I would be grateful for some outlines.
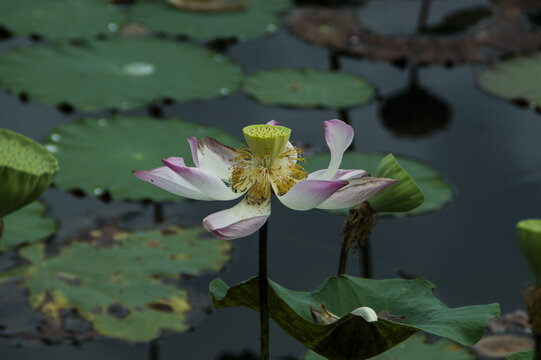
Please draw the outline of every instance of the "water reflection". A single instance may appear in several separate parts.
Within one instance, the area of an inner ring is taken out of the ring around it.
[[[437,131],[441,131],[447,127],[451,121],[451,109],[447,102],[431,93],[420,85],[418,81],[418,68],[414,66],[410,71],[410,75],[409,84],[407,88],[392,95],[384,100],[380,109],[380,116],[386,128],[398,136],[421,137],[425,137]]]

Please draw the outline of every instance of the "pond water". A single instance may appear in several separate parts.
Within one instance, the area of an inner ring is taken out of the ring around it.
[[[450,120],[443,128],[423,137],[398,136],[385,126],[380,111],[385,100],[406,90],[410,77],[410,69],[400,69],[389,64],[341,58],[342,69],[365,77],[378,87],[378,100],[349,111],[351,123],[355,130],[355,151],[381,151],[407,155],[424,161],[440,172],[453,187],[453,200],[448,206],[434,213],[404,218],[381,218],[371,237],[375,279],[396,277],[399,271],[428,279],[436,284],[438,297],[450,307],[499,302],[504,312],[524,307],[520,292],[532,278],[518,248],[514,225],[523,218],[539,217],[541,192],[541,152],[539,146],[541,119],[538,113],[489,96],[476,86],[474,74],[479,68],[465,65],[453,67],[426,67],[418,70],[419,85],[450,108]],[[258,351],[258,313],[244,308],[213,310],[192,332],[165,337],[154,344],[131,344],[110,340],[98,340],[75,346],[60,344],[50,346],[34,341],[0,339],[0,358],[5,359],[96,359],[218,359],[226,353],[239,354],[246,350]],[[327,277],[336,273],[339,253],[339,239],[343,217],[320,211],[296,212],[275,203],[270,221],[269,276],[284,287],[307,291],[316,287]],[[303,110],[263,106],[238,91],[231,96],[210,102],[178,103],[163,108],[163,114],[206,125],[218,127],[238,137],[243,126],[275,119],[292,129],[293,138],[319,146],[325,146],[322,122],[340,116],[331,110]],[[136,213],[128,222],[131,226],[143,228],[152,226],[153,208],[135,203],[113,202],[107,204],[93,198],[80,198],[56,189],[49,189],[43,197],[49,215],[59,222],[60,231],[54,241],[62,241],[92,227],[95,219]],[[282,30],[275,35],[232,45],[225,53],[241,65],[246,73],[279,67],[302,67],[329,68],[329,50],[305,43]],[[80,113],[64,114],[55,109],[30,102],[23,104],[14,96],[1,92],[0,97],[0,127],[16,131],[40,141],[56,126],[68,123],[79,117]],[[420,4],[415,1],[373,1],[369,7],[371,25],[378,24],[389,32],[411,31]],[[257,273],[257,234],[234,241],[234,259],[219,276],[228,284],[239,283]],[[0,287],[0,325],[10,328],[30,323],[41,317],[23,303],[22,291],[13,286]],[[183,202],[166,204],[163,211],[167,221],[197,224],[209,213],[229,207],[231,203]],[[303,347],[271,322],[271,356],[297,356],[303,352]],[[185,281],[191,289],[205,295],[214,274]],[[449,8],[448,1],[434,1],[431,18],[438,19]],[[359,265],[355,256],[350,256],[347,273],[359,275]],[[0,43],[0,52],[26,41],[12,39]],[[388,18],[384,12],[391,5],[404,10]],[[0,267],[10,266],[11,260],[4,255],[0,260]],[[145,109],[127,112],[136,115],[147,114]]]

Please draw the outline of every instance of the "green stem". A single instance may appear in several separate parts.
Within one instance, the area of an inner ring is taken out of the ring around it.
[[[4,223],[3,218],[0,218],[0,239],[2,238],[4,230]]]
[[[359,258],[361,262],[362,273],[362,277],[370,279],[373,278],[372,269],[372,262],[370,242],[370,235],[367,236],[363,244],[359,246]]]
[[[268,292],[267,261],[268,233],[268,219],[259,231],[259,292],[260,314],[260,360],[269,360],[269,315]]]

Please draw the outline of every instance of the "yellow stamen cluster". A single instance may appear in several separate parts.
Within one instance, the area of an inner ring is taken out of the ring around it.
[[[287,193],[292,186],[298,182],[306,178],[307,173],[297,162],[305,160],[300,157],[301,150],[295,147],[291,147],[286,149],[273,160],[270,154],[259,155],[250,148],[244,146],[238,149],[238,156],[233,159],[234,164],[231,179],[232,190],[236,192],[247,192],[246,199],[249,204],[259,204],[270,200],[272,192],[271,184],[274,184],[274,188],[278,195],[282,196]]]

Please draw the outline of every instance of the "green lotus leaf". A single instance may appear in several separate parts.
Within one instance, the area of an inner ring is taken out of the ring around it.
[[[44,206],[38,202],[34,202],[26,206],[9,215],[4,218],[4,234],[0,241],[0,252],[10,251],[22,244],[37,242],[53,234],[56,230],[56,225],[53,219],[42,217],[45,210]]]
[[[0,24],[10,31],[22,36],[39,35],[53,39],[67,39],[93,36],[99,34],[114,34],[127,20],[127,16],[121,8],[111,4],[105,0],[1,0],[0,5]]]
[[[541,106],[541,85],[537,80],[541,75],[541,52],[533,55],[517,57],[495,63],[489,66],[477,74],[478,83],[482,89],[493,95],[500,97],[507,100],[515,100],[526,101],[532,105],[537,106]]]
[[[434,285],[424,279],[408,280],[399,279],[383,280],[364,279],[348,276],[330,277],[318,288],[311,292],[302,292],[289,290],[271,281],[268,290],[270,316],[281,328],[308,348],[326,357],[336,360],[357,359],[362,360],[380,354],[403,341],[419,330],[447,338],[465,345],[470,345],[482,338],[485,323],[500,313],[498,304],[449,308],[433,296]],[[220,279],[213,280],[210,285],[210,294],[216,308],[244,306],[255,310],[259,310],[258,279],[254,278],[246,282],[230,287]],[[337,315],[339,319],[326,325],[314,322],[310,309],[319,309],[322,303],[328,311]],[[361,306],[368,306],[378,313],[378,321],[369,323],[362,317],[351,312]]]
[[[476,358],[467,352],[467,350],[455,343],[445,339],[442,339],[434,343],[426,343],[426,336],[416,334],[408,339],[380,355],[370,358],[370,360],[417,360],[421,359],[440,360],[473,360]],[[308,351],[303,358],[303,360],[327,360],[313,351]]]
[[[278,105],[300,107],[322,107],[334,109],[341,109],[363,104],[371,100],[375,92],[374,87],[367,81],[357,76],[341,71],[329,71],[313,69],[289,69],[285,68],[258,72],[251,75],[246,79],[243,85],[244,91],[260,102],[269,105]]]
[[[45,148],[33,140],[17,133],[4,129],[0,129],[0,218],[23,207],[39,198],[41,194],[45,191],[51,182],[55,173],[58,169],[58,163],[54,156]]]
[[[371,206],[382,215],[402,216],[409,215],[416,215],[437,210],[449,202],[452,196],[451,186],[431,167],[417,160],[404,156],[399,155],[395,157],[376,152],[372,153],[365,153],[345,152],[340,168],[347,169],[363,169],[367,171],[373,176],[385,176],[399,179],[399,182],[383,190],[378,194],[369,199]],[[330,159],[330,154],[319,154],[312,156],[307,156],[306,170],[310,172],[328,167]],[[426,200],[419,206],[416,205],[422,200],[422,194]],[[338,212],[347,214],[347,210],[339,210]]]
[[[380,212],[406,212],[415,209],[425,201],[425,197],[413,178],[408,173],[404,168],[402,168],[396,159],[392,154],[388,154],[379,163],[375,173],[375,177],[398,179],[399,182],[381,191],[370,198],[370,204],[375,211]]]
[[[100,197],[106,190],[113,199],[135,200],[150,199],[156,201],[178,201],[182,198],[138,179],[132,174],[131,170],[148,170],[162,166],[161,159],[173,156],[183,157],[189,165],[193,161],[187,138],[194,136],[198,137],[211,136],[231,146],[239,146],[241,141],[220,130],[174,119],[158,120],[150,118],[118,117],[97,119],[86,118],[55,128],[48,136],[45,142],[47,146],[58,158],[61,168],[55,179],[55,185],[59,188],[66,190],[80,189],[87,195]]]
[[[200,237],[206,232],[202,227],[190,228],[175,227],[131,233],[111,225],[93,231],[86,237],[73,242],[54,256],[45,256],[43,244],[35,244],[22,248],[18,253],[31,263],[0,273],[0,283],[15,278],[27,289],[30,305],[45,314],[48,320],[61,326],[62,309],[75,309],[81,317],[92,323],[94,330],[105,336],[136,342],[148,341],[159,336],[162,328],[182,333],[192,326],[185,317],[198,305],[190,303],[187,291],[164,282],[163,277],[179,279],[181,274],[196,276],[209,271],[219,271],[230,258],[231,244],[225,240]]]
[[[534,351],[532,350],[530,351],[528,351],[516,353],[508,357],[507,360],[534,360]]]
[[[182,101],[209,99],[229,94],[238,87],[242,74],[241,69],[229,59],[190,43],[181,43],[164,39],[152,38],[115,38],[103,41],[85,41],[76,44],[62,43],[16,48],[0,56],[0,85],[15,93],[25,92],[34,101],[48,105],[57,105],[66,103],[81,110],[94,111],[115,108],[128,109],[141,106],[165,98]],[[78,86],[74,92],[74,84]]]
[[[517,225],[517,233],[520,246],[523,254],[527,260],[534,275],[536,283],[541,286],[541,219],[531,219],[529,220],[522,220]]]
[[[261,36],[270,33],[276,32],[281,25],[281,19],[279,13],[290,7],[292,3],[288,0],[241,0],[247,5],[243,10],[223,12],[206,12],[183,11],[176,8],[164,1],[140,2],[131,7],[131,19],[135,22],[142,23],[153,31],[173,34],[184,35],[197,40],[207,41],[219,38],[234,38],[244,40]]]

